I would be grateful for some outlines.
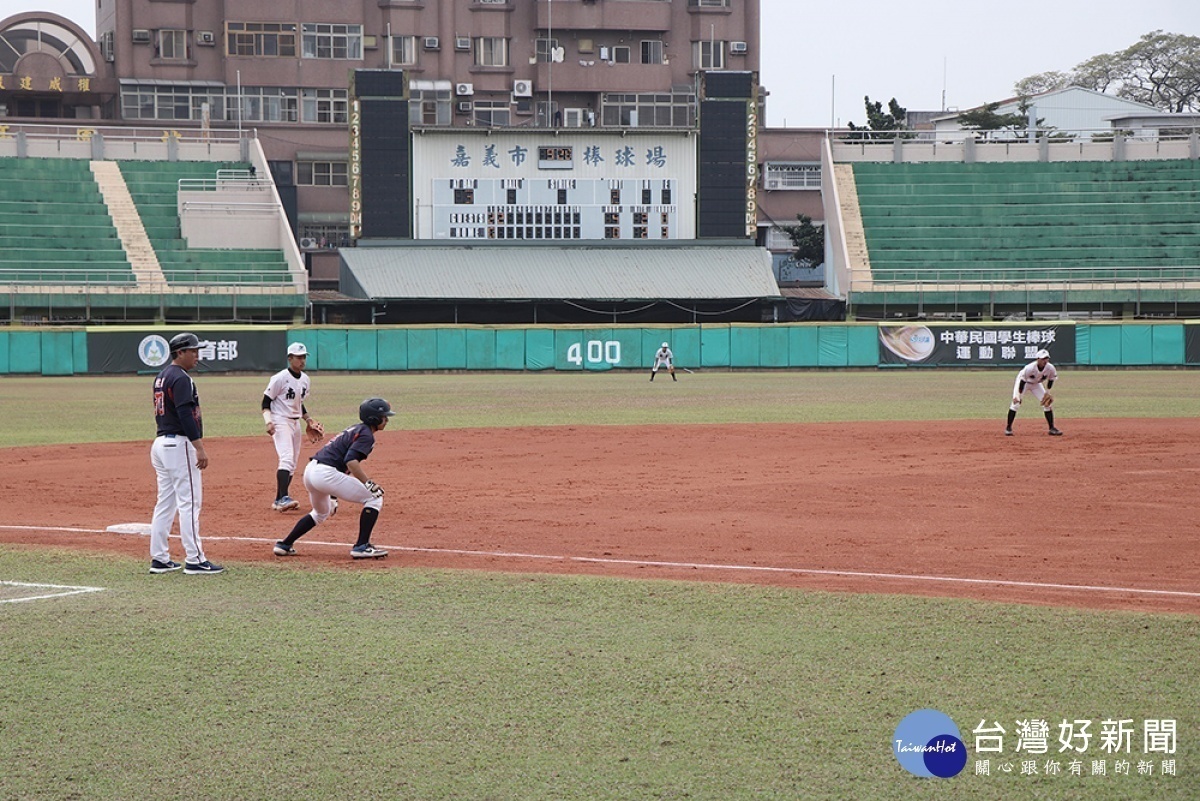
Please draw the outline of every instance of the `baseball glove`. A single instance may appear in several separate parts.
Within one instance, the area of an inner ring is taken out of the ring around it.
[[[1050,392],[1046,392],[1041,400],[1041,405],[1044,407],[1049,407],[1053,402],[1053,397]]]
[[[322,424],[318,421],[314,419],[307,420],[307,435],[310,442],[314,444],[321,442],[324,438],[325,433]]]

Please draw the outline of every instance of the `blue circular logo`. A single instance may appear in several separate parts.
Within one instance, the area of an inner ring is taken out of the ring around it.
[[[892,741],[893,753],[902,767],[914,776],[949,778],[961,773],[967,761],[966,748],[957,725],[945,714],[933,709],[921,709],[905,717],[896,728]]]
[[[169,344],[166,339],[158,335],[151,335],[144,338],[139,345],[138,350],[139,356],[143,363],[151,367],[158,367],[166,363],[170,357]]]

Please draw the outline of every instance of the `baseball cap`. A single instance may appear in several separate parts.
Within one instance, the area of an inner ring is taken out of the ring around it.
[[[1038,359],[1049,359],[1051,354],[1045,349],[1041,349],[1037,351],[1035,358]]]
[[[665,348],[669,347],[669,344],[667,342],[663,342],[662,345],[663,348]]]
[[[300,342],[294,342],[287,347],[287,355],[307,355],[308,352],[305,345]]]

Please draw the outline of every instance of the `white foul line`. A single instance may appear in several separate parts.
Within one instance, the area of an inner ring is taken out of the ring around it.
[[[1092,585],[1087,585],[930,575],[733,564],[678,562],[658,560],[621,559],[602,557],[572,556],[516,552],[400,546],[378,543],[381,547],[404,552],[531,560],[588,563],[661,568],[776,573],[847,578],[861,578],[958,584],[987,585],[1022,588],[1093,592],[1107,592],[1200,599],[1200,592]],[[14,526],[0,525],[0,529],[10,529],[77,532],[84,533],[108,533],[104,530],[37,526]],[[226,536],[205,536],[205,541],[237,541],[273,544],[274,540],[260,537]],[[349,544],[305,539],[302,544],[308,546],[347,548]]]
[[[67,592],[59,592],[41,595],[11,599],[0,599],[0,603],[15,603],[63,597],[76,594],[102,591],[106,588],[101,587],[73,586],[23,582],[0,580],[0,585],[19,587],[68,590]]]

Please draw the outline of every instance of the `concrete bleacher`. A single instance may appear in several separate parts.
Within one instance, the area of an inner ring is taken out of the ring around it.
[[[139,161],[121,160],[118,164],[158,259],[163,274],[170,285],[253,285],[288,284],[294,281],[283,251],[232,247],[216,249],[190,247],[182,234],[177,198],[180,179],[215,179],[219,170],[249,171],[250,165],[241,163]]]
[[[1122,162],[855,163],[854,178],[873,282],[919,283],[933,289],[940,283],[1154,282],[1200,280],[1200,160],[1173,160]]]
[[[0,286],[17,284],[128,287],[136,284],[136,278],[87,161],[78,159],[36,159],[0,158]]]

